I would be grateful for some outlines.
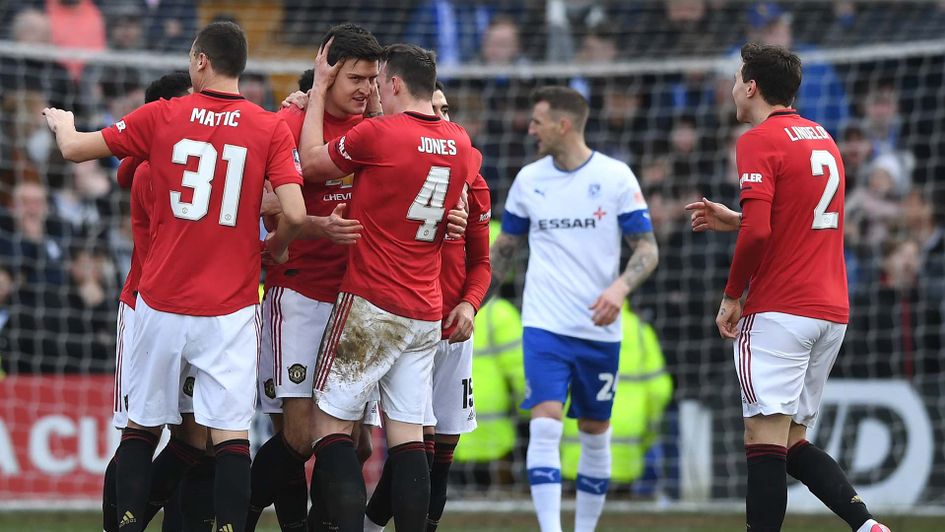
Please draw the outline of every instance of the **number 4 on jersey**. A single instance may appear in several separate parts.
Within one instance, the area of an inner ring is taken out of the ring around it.
[[[415,239],[421,241],[431,242],[435,240],[438,224],[443,219],[445,212],[445,198],[449,184],[450,172],[450,167],[432,166],[421,189],[408,210],[407,219],[424,222],[418,229]]]

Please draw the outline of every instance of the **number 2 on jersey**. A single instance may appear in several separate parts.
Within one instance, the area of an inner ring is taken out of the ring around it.
[[[828,172],[827,181],[823,195],[814,210],[812,229],[816,230],[827,229],[837,229],[839,225],[839,212],[825,212],[838,190],[840,179],[836,159],[828,150],[813,150],[810,158],[812,174],[816,177],[824,175],[824,166]]]
[[[177,164],[186,165],[190,156],[198,157],[197,172],[187,170],[183,172],[182,186],[194,189],[191,202],[181,201],[181,191],[170,191],[170,204],[175,217],[196,222],[208,213],[212,182],[217,162],[217,151],[210,143],[184,139],[173,146],[172,161]],[[218,224],[226,226],[235,226],[236,222],[247,151],[246,147],[224,144],[222,159],[228,163]]]
[[[445,198],[449,184],[450,167],[432,166],[421,189],[408,210],[407,219],[424,222],[417,230],[415,239],[421,241],[434,242],[438,224],[442,220],[445,213]]]

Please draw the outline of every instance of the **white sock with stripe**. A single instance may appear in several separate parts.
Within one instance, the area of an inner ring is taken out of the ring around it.
[[[581,448],[576,480],[576,499],[575,532],[594,532],[603,509],[610,480],[611,472],[611,428],[604,432],[599,434],[579,433]]]
[[[530,434],[526,457],[526,464],[534,507],[542,532],[562,532],[560,513],[561,499],[561,471],[560,444],[563,428],[563,422],[550,418],[535,418],[530,421]]]

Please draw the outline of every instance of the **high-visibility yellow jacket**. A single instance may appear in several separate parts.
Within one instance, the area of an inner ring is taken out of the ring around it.
[[[623,331],[618,376],[611,419],[612,435],[612,481],[618,483],[631,483],[643,473],[645,453],[658,435],[663,413],[672,395],[673,388],[672,379],[665,369],[664,357],[654,330],[625,306],[622,312],[622,327]],[[577,421],[566,417],[561,448],[562,454],[562,477],[570,479],[576,478],[580,449]]]
[[[460,462],[489,462],[503,457],[513,450],[516,440],[517,406],[524,394],[524,375],[522,345],[522,326],[520,313],[513,304],[505,299],[494,298],[479,310],[474,322],[473,393],[478,425],[477,429],[471,433],[463,435],[455,451],[454,460]]]

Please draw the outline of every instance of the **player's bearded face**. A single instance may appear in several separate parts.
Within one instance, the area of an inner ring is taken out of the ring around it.
[[[365,111],[372,88],[378,76],[378,65],[376,61],[369,61],[353,59],[348,59],[343,65],[328,93],[328,98],[336,109],[348,115],[360,115]]]

